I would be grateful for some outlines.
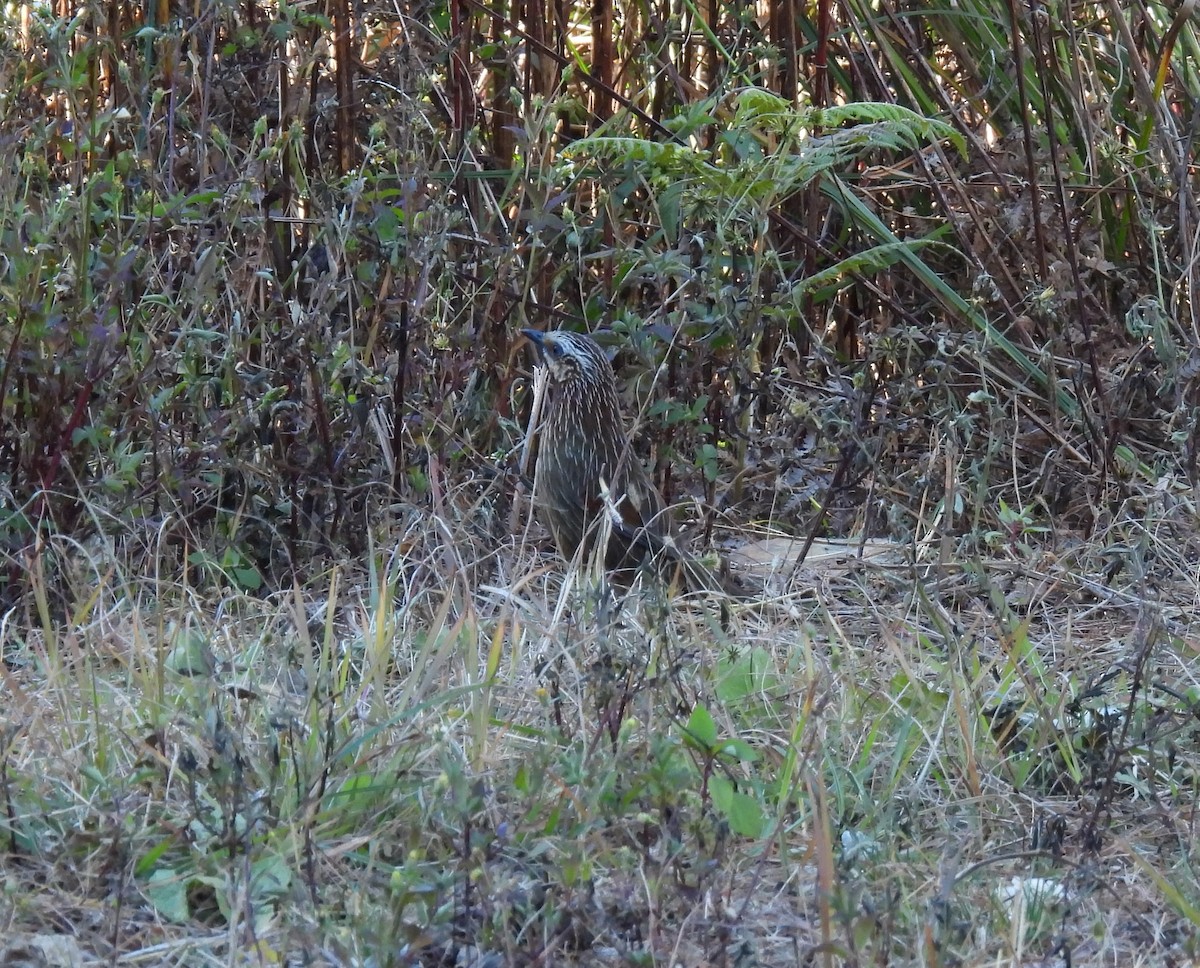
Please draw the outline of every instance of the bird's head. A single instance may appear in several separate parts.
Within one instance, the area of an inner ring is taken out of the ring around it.
[[[530,329],[521,330],[536,347],[540,360],[547,366],[551,381],[556,384],[567,384],[577,382],[600,382],[612,380],[612,371],[610,363],[598,343],[589,336],[568,331],[542,332]]]

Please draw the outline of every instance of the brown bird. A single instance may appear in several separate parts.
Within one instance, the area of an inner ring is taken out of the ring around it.
[[[648,561],[669,582],[678,575],[685,588],[715,591],[720,587],[706,567],[674,544],[668,510],[630,445],[623,419],[613,370],[601,347],[589,336],[567,331],[541,332],[525,328],[522,332],[532,341],[549,373],[540,423],[534,501],[564,558],[572,559],[582,545],[585,561],[602,531],[602,517],[608,516],[610,531],[604,555],[605,567],[628,581],[634,570]]]

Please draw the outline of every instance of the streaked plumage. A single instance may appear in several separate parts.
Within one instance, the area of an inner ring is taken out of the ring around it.
[[[627,574],[648,560],[669,580],[680,570],[685,587],[714,589],[714,582],[703,566],[673,544],[668,511],[628,441],[612,368],[600,346],[589,336],[566,331],[544,333],[526,329],[522,332],[535,344],[549,376],[539,429],[535,505],[564,557],[572,559],[583,544],[585,558],[593,549],[606,508],[604,488],[615,511],[604,559],[606,568]]]

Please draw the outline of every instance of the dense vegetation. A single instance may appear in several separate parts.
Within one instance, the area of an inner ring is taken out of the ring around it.
[[[0,13],[0,629],[0,846],[6,853],[8,958],[377,964],[905,964],[1181,962],[1198,955],[1200,888],[1192,864],[1197,776],[1197,376],[1200,210],[1194,168],[1200,46],[1186,6],[832,3],[549,3],[81,4]],[[759,564],[730,621],[648,586],[617,602],[601,575],[557,561],[530,523],[519,451],[531,401],[520,327],[598,329],[613,352],[643,456],[696,542]],[[809,554],[845,537],[862,559],[852,566]]]

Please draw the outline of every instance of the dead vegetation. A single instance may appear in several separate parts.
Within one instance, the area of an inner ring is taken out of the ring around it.
[[[771,3],[756,9],[606,3],[501,9],[467,0],[413,7],[328,6],[13,7],[0,40],[0,498],[0,837],[5,964],[701,965],[1173,965],[1196,960],[1200,907],[1194,857],[1198,713],[1195,320],[1194,30],[1185,10],[956,6],[951,10]],[[520,326],[599,329],[612,350],[644,460],[697,539],[740,561],[760,590],[730,614],[644,586],[623,598],[589,570],[567,572],[528,517],[517,458],[529,397]]]

